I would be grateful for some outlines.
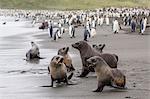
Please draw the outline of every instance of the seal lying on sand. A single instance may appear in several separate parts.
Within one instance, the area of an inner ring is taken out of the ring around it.
[[[72,60],[68,52],[69,51],[69,47],[64,47],[58,50],[58,55],[60,55],[64,57],[64,61],[63,61],[67,68],[68,73],[69,72],[72,71],[76,70],[75,69],[72,64]]]
[[[93,44],[92,47],[97,51],[101,53],[103,53],[103,50],[105,46],[105,44],[98,44],[100,45]]]
[[[111,68],[117,68],[118,56],[114,54],[104,53],[102,54],[97,51],[90,46],[87,42],[83,41],[80,41],[74,44],[72,44],[72,48],[73,47],[79,50],[82,62],[82,66],[83,64],[82,68],[82,72],[80,76],[78,77],[84,77],[90,72],[94,72],[94,68],[89,67],[91,68],[89,68],[87,63],[86,60],[91,57],[94,56],[98,56],[102,57]]]
[[[87,60],[87,61],[89,65],[87,66],[90,66],[94,68],[97,75],[98,84],[98,88],[92,92],[101,92],[103,90],[104,86],[111,86],[115,88],[124,89],[125,89],[126,79],[125,75],[120,71],[121,70],[115,69],[113,67],[113,69],[109,67],[107,63],[103,60],[104,59],[98,56],[94,56],[90,58]]]
[[[51,60],[50,64],[48,68],[50,69],[47,69],[51,71],[49,71],[51,75],[51,86],[48,87],[53,87],[53,82],[56,81],[58,82],[56,83],[60,83],[63,82],[67,84],[68,85],[69,85],[68,80],[70,80],[72,78],[73,74],[72,72],[67,78],[67,69],[64,63],[63,64],[64,59],[63,56],[59,55],[55,55],[57,56],[54,56]]]
[[[31,42],[31,44],[32,48],[26,53],[26,60],[27,60],[36,59],[34,58],[39,59],[44,59],[40,57],[39,47],[33,42]]]

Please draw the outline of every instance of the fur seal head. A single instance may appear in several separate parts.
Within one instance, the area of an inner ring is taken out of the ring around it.
[[[86,60],[88,64],[89,67],[94,67],[94,69],[97,65],[101,66],[104,62],[106,63],[101,57],[97,56],[94,56]]]
[[[80,41],[78,42],[77,42],[73,44],[72,43],[72,47],[77,49],[80,50],[81,50],[87,47],[88,46],[89,46],[87,42],[85,41]]]
[[[98,44],[100,45],[93,44],[92,47],[97,51],[101,53],[102,53],[105,46],[105,44]]]
[[[35,43],[36,42],[31,41],[31,45],[32,47],[36,45],[37,46]]]
[[[57,66],[55,67],[62,65],[63,64],[63,60],[64,60],[63,56],[59,55],[54,56],[51,60],[51,66]]]
[[[62,55],[63,56],[67,54],[69,50],[69,47],[64,47],[58,50],[58,55]]]

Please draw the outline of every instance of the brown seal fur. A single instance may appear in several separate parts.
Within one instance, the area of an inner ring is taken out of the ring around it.
[[[69,47],[64,47],[58,50],[58,55],[60,55],[64,57],[64,61],[63,61],[67,68],[68,73],[69,72],[72,71],[76,70],[75,69],[72,64],[72,60],[68,52],[69,51]]]
[[[38,45],[34,42],[31,42],[31,48],[26,54],[26,60],[29,61],[27,60],[38,59],[44,59],[40,57],[40,53]]]
[[[118,69],[110,68],[107,63],[103,60],[104,59],[98,56],[94,56],[90,58],[87,60],[87,61],[89,65],[89,66],[94,67],[95,71],[97,75],[98,84],[98,88],[95,90],[93,91],[96,92],[101,92],[103,90],[104,86],[111,86],[115,88],[124,89],[125,87],[126,82],[126,78],[124,74],[119,70]]]
[[[67,84],[68,86],[68,80],[71,79],[73,74],[72,74],[67,77],[67,69],[64,63],[63,64],[64,59],[63,56],[59,55],[57,55],[53,57],[48,68],[48,70],[51,70],[49,71],[51,75],[51,86],[49,87],[53,87],[53,82],[56,81],[59,83],[63,82]]]
[[[82,66],[83,64],[82,68],[82,72],[80,76],[78,77],[84,77],[90,72],[94,72],[94,68],[88,68],[88,66],[86,60],[91,57],[94,56],[98,56],[102,57],[111,68],[117,68],[117,65],[118,59],[117,55],[106,53],[102,53],[102,54],[97,51],[90,46],[87,42],[83,41],[79,41],[79,42],[72,44],[72,48],[73,47],[79,50],[82,62]]]

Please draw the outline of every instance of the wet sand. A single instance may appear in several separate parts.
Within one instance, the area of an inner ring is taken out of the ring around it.
[[[29,98],[34,99],[90,99],[124,99],[128,98],[133,99],[148,99],[150,96],[150,60],[149,62],[150,56],[150,34],[149,36],[150,28],[145,33],[149,35],[138,35],[137,33],[129,34],[121,30],[119,34],[112,34],[111,26],[105,26],[101,27],[97,27],[97,35],[93,38],[89,38],[89,44],[94,44],[105,43],[107,48],[104,48],[104,52],[113,53],[118,54],[119,58],[118,68],[124,72],[127,77],[127,84],[128,90],[121,90],[108,87],[104,88],[103,92],[99,93],[94,93],[91,91],[97,88],[97,82],[96,77],[94,73],[90,73],[86,78],[80,78],[76,77],[81,70],[81,61],[80,57],[79,52],[71,47],[71,44],[77,42],[75,41],[83,40],[83,29],[84,28],[80,27],[76,29],[76,38],[70,39],[68,33],[65,33],[62,38],[55,42],[51,40],[48,36],[48,31],[40,31],[36,32],[10,36],[5,37],[1,37],[0,40],[3,41],[0,46],[0,67],[1,65],[0,74],[0,99],[25,99]],[[58,49],[65,46],[70,46],[70,53],[73,59],[73,64],[76,70],[75,75],[71,81],[72,82],[78,84],[76,85],[69,86],[63,85],[53,88],[45,87],[41,87],[39,86],[50,85],[51,80],[47,70],[47,67],[52,57],[56,54]],[[40,47],[41,56],[47,58],[35,63],[29,63],[23,60],[25,56],[26,51],[30,48],[29,44],[31,40],[35,41]]]

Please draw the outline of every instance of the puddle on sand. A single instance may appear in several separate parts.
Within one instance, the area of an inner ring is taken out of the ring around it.
[[[46,50],[42,50],[41,48],[41,56],[45,57],[45,59],[42,59],[37,62],[38,61],[28,62],[25,60],[24,61],[26,50],[20,49],[10,49],[8,50],[1,50],[0,53],[0,69],[1,67],[0,72],[0,74],[7,74],[5,73],[14,74],[20,74],[33,73],[37,73],[46,72],[47,66],[52,56],[56,54],[56,51]],[[50,53],[51,54],[46,54],[46,53]],[[45,53],[42,53],[43,52]]]

